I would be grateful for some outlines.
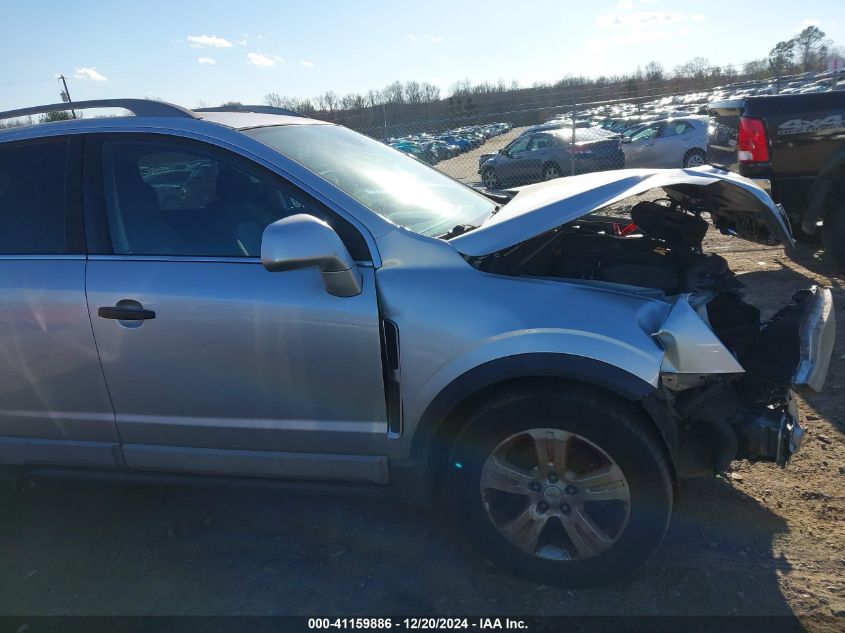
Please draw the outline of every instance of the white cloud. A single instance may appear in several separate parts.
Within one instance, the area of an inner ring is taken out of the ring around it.
[[[438,43],[442,41],[444,39],[443,36],[435,36],[427,34],[423,36],[426,40],[427,40],[432,43]]]
[[[594,39],[589,45],[595,52],[603,52],[611,45],[646,44],[678,37],[686,37],[703,34],[702,26],[709,20],[706,15],[699,13],[678,13],[662,11],[633,11],[625,13],[618,13],[601,15],[596,18],[596,24],[608,33]],[[620,0],[616,7],[623,9],[634,3]],[[647,0],[637,0],[642,3]]]
[[[652,11],[646,12],[636,12],[625,14],[615,14],[601,15],[597,17],[596,22],[600,27],[619,27],[629,29],[633,29],[646,27],[663,26],[684,21],[687,17],[682,14]]]
[[[75,70],[75,78],[88,80],[98,82],[104,82],[108,80],[106,76],[97,71],[95,68],[85,67],[80,67]]]
[[[634,3],[630,0],[622,0],[615,5],[617,9],[624,10],[630,10],[634,8]]]
[[[690,14],[655,11],[633,11],[635,12],[601,15],[596,18],[597,25],[610,32],[609,37],[605,36],[598,38],[608,40],[613,44],[646,44],[679,36],[702,35],[701,25],[709,19],[701,13]]]
[[[285,59],[278,55],[274,55],[273,58],[273,59],[279,63],[283,64],[285,63]]]
[[[310,68],[312,68],[314,66],[313,62],[305,60],[303,60],[299,62],[303,67]]]
[[[212,35],[191,35],[186,38],[192,48],[203,48],[207,47],[218,48],[229,48],[234,45],[228,40]]]
[[[418,39],[416,34],[412,33],[406,33],[406,37],[410,40],[412,41],[416,41]]]
[[[216,62],[213,58],[207,57],[199,57],[197,61],[201,64],[205,64],[212,65],[216,64]]]
[[[247,54],[248,63],[255,66],[262,67],[273,67],[276,63],[272,58],[266,55],[259,53],[251,52]]]

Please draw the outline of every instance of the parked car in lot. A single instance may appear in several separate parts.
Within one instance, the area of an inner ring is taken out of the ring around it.
[[[393,148],[403,152],[421,161],[431,165],[436,164],[439,160],[437,153],[433,151],[430,144],[425,145],[415,142],[404,141],[391,144]]]
[[[659,167],[663,168],[696,167],[706,164],[707,152],[707,117],[689,117],[665,119],[649,123],[630,136],[622,146],[625,156],[625,164],[629,167]]]
[[[841,264],[845,266],[845,92],[834,91],[826,93],[762,97],[716,102],[710,104],[709,162],[757,180],[786,210],[799,236],[811,241],[821,233],[826,248]]]
[[[622,168],[625,161],[618,138],[597,133],[590,129],[578,128],[576,132],[574,145],[572,141],[572,129],[554,129],[546,132],[523,134],[494,155],[481,155],[479,162],[479,172],[485,186],[489,189],[498,189],[508,185],[522,185],[556,178],[567,175]]]
[[[793,390],[821,390],[834,340],[831,292],[814,287],[796,295],[772,321],[743,299],[738,281],[721,256],[701,252],[707,216],[742,238],[793,241],[779,209],[759,187],[741,176],[706,167],[695,170],[620,170],[562,178],[487,197],[379,142],[334,124],[242,106],[192,111],[152,100],[74,102],[75,109],[124,108],[134,116],[55,122],[0,131],[0,464],[37,477],[93,471],[100,477],[220,476],[353,483],[392,489],[405,500],[452,499],[450,515],[495,562],[538,581],[575,585],[614,580],[643,564],[659,546],[671,517],[680,477],[723,471],[734,457],[787,463],[803,436]],[[181,165],[203,169],[183,199],[164,198],[153,174]],[[670,203],[639,202],[630,213],[635,227],[619,230],[623,219],[595,214],[610,203],[656,189],[662,188]],[[66,108],[60,104],[0,113],[0,118],[24,117]]]

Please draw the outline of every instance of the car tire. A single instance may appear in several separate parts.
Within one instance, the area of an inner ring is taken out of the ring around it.
[[[471,539],[494,564],[538,582],[574,587],[603,584],[625,577],[645,563],[660,545],[667,529],[673,505],[672,481],[663,449],[641,414],[628,404],[596,389],[549,384],[505,393],[477,408],[469,417],[451,461],[459,493],[459,507]],[[550,463],[543,467],[536,455],[554,444],[554,460],[563,472],[555,473]],[[506,476],[499,478],[504,467]]]
[[[683,167],[686,168],[699,167],[707,164],[707,153],[702,149],[696,148],[688,151],[685,155],[683,161]]]
[[[832,207],[825,215],[822,229],[822,233],[825,255],[841,267],[845,269],[845,196],[840,195],[838,199],[833,203]]]
[[[542,170],[541,179],[544,181],[546,181],[561,177],[564,175],[562,171],[556,163],[550,162],[544,165]]]
[[[487,167],[482,173],[482,181],[487,189],[491,190],[500,189],[501,187],[501,183],[494,169]]]

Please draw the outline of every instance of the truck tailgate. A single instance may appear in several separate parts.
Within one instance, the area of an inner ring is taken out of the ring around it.
[[[743,100],[728,102],[721,102],[711,105],[709,112],[710,118],[708,128],[708,162],[712,165],[731,171],[738,171],[737,156],[737,141],[740,118],[744,108]]]

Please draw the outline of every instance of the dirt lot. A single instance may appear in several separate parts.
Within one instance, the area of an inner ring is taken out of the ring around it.
[[[233,488],[146,487],[48,481],[25,483],[4,503],[0,524],[0,614],[440,614],[592,614],[799,615],[808,631],[842,631],[843,619],[833,620],[831,614],[845,615],[845,311],[843,278],[807,248],[792,262],[780,250],[710,234],[706,245],[725,256],[747,285],[750,297],[770,313],[811,282],[832,286],[839,309],[839,337],[826,392],[801,402],[808,433],[804,449],[785,472],[769,464],[736,463],[730,477],[685,490],[665,543],[650,564],[635,576],[604,588],[570,591],[515,579],[492,570],[443,516],[437,518],[383,500],[334,492],[283,491]]]
[[[490,138],[476,148],[447,160],[442,161],[435,166],[436,169],[465,184],[476,186],[481,186],[480,174],[478,172],[479,159],[482,154],[493,154],[519,136],[527,127],[518,127],[510,130],[504,134]]]

